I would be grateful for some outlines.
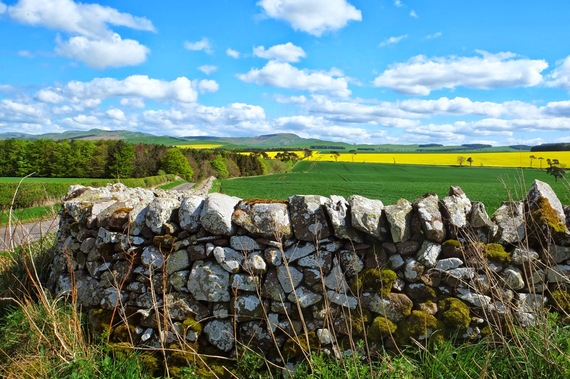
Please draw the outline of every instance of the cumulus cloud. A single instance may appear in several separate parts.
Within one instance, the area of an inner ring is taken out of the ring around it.
[[[431,91],[446,88],[452,89],[461,86],[483,89],[514,87],[526,87],[535,86],[541,83],[543,79],[541,72],[549,66],[545,60],[534,60],[523,58],[517,58],[513,53],[506,53],[490,54],[482,52],[482,56],[468,57],[456,57],[428,58],[422,55],[414,57],[407,62],[393,65],[373,80],[376,87],[388,87],[402,93],[418,95],[428,95]]]
[[[437,32],[433,34],[431,34],[426,36],[425,39],[429,39],[427,40],[433,39],[437,39],[441,37],[442,37],[443,33],[441,32]]]
[[[148,48],[137,41],[130,39],[123,40],[119,35],[115,33],[108,40],[107,38],[94,40],[86,37],[80,36],[73,37],[66,41],[58,40],[56,50],[59,55],[84,62],[87,66],[97,69],[102,69],[110,67],[117,67],[138,65],[146,61],[147,55],[151,52]]]
[[[346,78],[341,76],[340,72],[330,72],[301,70],[285,62],[269,61],[262,69],[253,69],[245,74],[238,75],[239,80],[246,82],[283,88],[300,90],[304,90],[312,92],[322,92],[342,97],[349,96],[351,92],[348,88],[348,82]]]
[[[187,50],[194,51],[203,51],[208,54],[212,54],[213,50],[212,45],[208,38],[203,37],[201,40],[194,42],[186,41],[184,42],[184,46]]]
[[[324,33],[330,31],[334,31],[345,27],[348,22],[353,21],[362,21],[362,16],[361,11],[357,9],[345,0],[307,0],[303,1],[295,0],[260,0],[257,4],[262,7],[266,15],[272,18],[283,20],[291,24],[293,29],[302,31],[318,37]]]
[[[203,65],[197,68],[199,70],[205,74],[207,75],[211,75],[213,73],[218,70],[218,67],[213,65]]]
[[[548,86],[553,87],[557,87],[565,89],[570,91],[570,55],[563,60],[557,64],[556,68],[549,74],[547,78],[547,82]]]
[[[82,61],[91,67],[99,69],[122,66],[137,65],[145,61],[150,50],[137,41],[130,39],[123,39],[109,28],[110,25],[138,30],[155,32],[155,29],[151,21],[143,17],[137,17],[127,13],[120,12],[113,8],[96,4],[89,4],[77,3],[71,0],[21,0],[6,9],[12,19],[23,24],[44,27],[66,33],[71,36],[68,40],[63,40],[59,36],[56,41],[56,53],[62,56]]]
[[[392,36],[380,43],[380,47],[385,47],[387,46],[396,44],[402,41],[408,37],[408,35],[402,35],[398,36]]]
[[[0,2],[0,15],[5,13],[7,10],[7,5],[2,2]]]
[[[226,54],[231,57],[235,59],[239,58],[240,57],[240,53],[237,51],[230,48],[229,47],[226,51]]]
[[[199,80],[197,87],[200,93],[212,93],[217,92],[219,88],[219,84],[216,81],[212,80],[201,80],[200,82]]]
[[[418,18],[419,17],[415,11],[416,10],[411,10],[410,12],[410,16],[414,18]]]
[[[295,45],[290,42],[285,43],[287,44],[282,44],[273,46],[266,50],[264,46],[258,46],[253,48],[253,55],[261,58],[283,62],[298,62],[302,58],[306,58],[306,53],[302,48]]]

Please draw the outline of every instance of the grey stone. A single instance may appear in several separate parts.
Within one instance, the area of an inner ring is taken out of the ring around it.
[[[180,226],[184,230],[193,233],[198,231],[200,227],[200,217],[203,206],[204,198],[197,196],[190,196],[182,199],[178,213]]]
[[[247,254],[242,264],[244,271],[250,273],[259,275],[260,274],[264,274],[267,270],[267,265],[260,253],[255,252]]]
[[[495,238],[496,242],[504,245],[517,243],[524,240],[525,234],[525,226],[526,226],[524,214],[524,205],[522,201],[509,201],[504,203],[494,212],[492,219],[498,227],[497,234]]]
[[[261,249],[261,247],[257,241],[250,237],[246,236],[230,236],[230,246],[235,250],[242,251],[246,251],[250,252]]]
[[[226,302],[230,301],[229,284],[230,274],[219,265],[213,262],[197,261],[194,265],[191,271],[187,286],[188,289],[197,300],[212,302]]]
[[[234,312],[238,317],[238,321],[242,321],[244,319],[261,318],[263,314],[261,303],[257,295],[246,295],[242,296],[237,296],[232,304]]]
[[[229,236],[233,234],[234,230],[232,223],[232,216],[234,209],[241,199],[219,193],[212,193],[205,199],[200,216],[200,222],[207,231],[215,235],[222,235]]]
[[[231,351],[234,345],[234,333],[233,324],[231,321],[221,320],[213,320],[206,324],[204,328],[204,332],[210,344],[222,351],[227,352]]]
[[[145,222],[148,227],[155,233],[162,234],[170,220],[173,212],[180,207],[180,202],[178,199],[169,197],[170,198],[156,198],[149,204]]]
[[[327,293],[327,297],[331,303],[348,308],[352,309],[356,309],[358,304],[358,300],[356,297],[348,295],[345,293],[341,293],[334,291],[329,290]]]
[[[348,286],[346,279],[337,258],[333,258],[333,267],[331,271],[325,278],[325,286],[329,289],[333,290],[340,293],[346,293]]]
[[[288,295],[288,300],[294,303],[298,303],[301,308],[306,308],[317,303],[322,300],[322,295],[314,292],[302,286],[300,286]]]
[[[362,302],[366,308],[373,312],[383,316],[396,323],[406,318],[410,313],[413,303],[406,295],[402,294],[391,293],[386,299],[377,294],[364,293],[362,297]]]
[[[425,240],[416,256],[416,260],[422,264],[427,268],[431,268],[435,267],[437,263],[437,259],[441,252],[442,248],[440,244],[427,241]]]
[[[393,255],[391,255],[388,259],[388,266],[393,270],[397,270],[404,266],[405,262],[401,255],[397,254]]]
[[[331,270],[332,266],[332,254],[327,251],[320,251],[302,258],[297,261],[297,265],[300,267],[306,267],[306,268],[322,270],[323,272],[327,273]]]
[[[546,273],[546,278],[548,283],[570,284],[570,265],[558,265],[548,269]]]
[[[393,242],[398,242],[407,241],[410,237],[411,232],[410,229],[410,222],[413,208],[410,202],[405,199],[401,199],[394,205],[385,206],[384,210],[390,227],[390,231]]]
[[[354,228],[372,236],[380,240],[382,239],[382,230],[381,219],[384,206],[381,200],[371,200],[358,195],[351,195],[348,200],[350,207],[352,225]]]
[[[442,203],[447,213],[448,221],[451,226],[456,229],[460,229],[467,226],[468,216],[472,208],[471,202],[460,187],[451,185],[449,195],[442,199]]]
[[[293,266],[287,266],[283,265],[278,267],[277,268],[277,276],[282,288],[286,293],[290,293],[302,282],[303,278],[303,274]]]
[[[325,208],[327,212],[335,234],[337,238],[348,239],[357,242],[362,242],[362,239],[355,228],[352,227],[348,202],[343,196],[331,195],[329,199],[325,204]]]
[[[280,241],[283,238],[287,239],[292,235],[292,231],[287,204],[279,202],[264,203],[241,201],[235,210],[232,215],[232,221],[237,225],[245,229],[252,234],[261,236],[267,238],[275,238]]]
[[[344,250],[339,253],[341,267],[344,273],[347,277],[351,277],[361,272],[365,267],[364,262],[360,258],[354,251],[348,250]]]
[[[414,259],[409,257],[406,261],[404,272],[404,276],[406,280],[410,282],[414,282],[419,281],[425,270],[425,266]]]
[[[414,205],[417,209],[417,213],[420,219],[422,231],[428,240],[440,243],[444,241],[446,233],[441,213],[439,209],[439,197],[435,194],[428,194],[423,197],[414,203]]]
[[[215,260],[220,264],[222,268],[231,273],[235,273],[239,271],[244,258],[243,254],[232,249],[228,247],[221,247],[217,246],[219,247],[214,248],[213,253]]]
[[[457,297],[462,300],[467,302],[475,306],[475,307],[484,308],[488,307],[491,303],[492,299],[488,296],[470,291],[469,289],[461,288],[457,288]]]
[[[538,261],[540,258],[538,253],[534,249],[525,247],[521,248],[520,247],[516,247],[513,252],[511,256],[513,264],[521,266],[527,264],[531,264]]]
[[[570,247],[553,245],[550,245],[549,250],[548,249],[549,256],[554,262],[558,264],[570,259]]]
[[[565,228],[565,233],[569,233],[566,227],[566,218],[562,204],[550,186],[550,185],[537,179],[535,179],[532,186],[527,195],[526,200],[530,210],[532,212],[546,205],[539,202],[542,200],[555,211],[554,212],[558,219],[557,221]]]
[[[232,282],[231,287],[234,289],[245,291],[254,292],[259,286],[259,277],[241,274],[235,274],[232,278]]]
[[[317,336],[319,340],[322,345],[330,345],[333,341],[334,336],[333,335],[328,329],[317,329]]]
[[[284,256],[288,263],[292,263],[297,260],[317,251],[313,243],[308,242],[304,244],[296,244],[290,247],[284,252]]]
[[[190,262],[188,252],[185,250],[178,250],[169,255],[167,258],[165,269],[167,274],[172,274],[175,272],[190,269]]]
[[[164,255],[156,246],[152,245],[146,247],[143,251],[141,255],[141,259],[143,264],[150,267],[159,269],[163,267],[164,263]]]
[[[439,270],[446,271],[457,268],[463,265],[463,261],[461,259],[457,258],[445,258],[447,259],[442,259],[437,262],[435,268]]]
[[[327,237],[331,234],[324,207],[328,199],[326,197],[315,195],[297,195],[289,198],[289,205],[292,227],[295,237],[300,240],[314,242]]]
[[[282,254],[280,250],[276,248],[271,247],[266,249],[265,248],[264,255],[265,261],[272,266],[277,267],[275,266],[280,266],[282,263]]]
[[[182,271],[177,271],[170,275],[168,281],[169,279],[169,283],[176,291],[183,292],[187,292],[188,290],[186,287],[188,280],[190,272],[189,270],[186,270]]]

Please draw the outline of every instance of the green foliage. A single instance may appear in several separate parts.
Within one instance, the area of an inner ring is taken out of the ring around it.
[[[211,162],[212,167],[216,170],[217,176],[220,179],[225,179],[229,177],[229,173],[224,159],[221,154],[218,154],[215,159]]]
[[[186,180],[192,180],[193,171],[190,165],[188,160],[182,153],[179,148],[169,148],[165,155],[161,160],[160,166],[162,170],[168,174],[173,174],[178,175]]]
[[[570,293],[566,290],[562,289],[558,289],[551,292],[550,295],[551,301],[554,306],[557,310],[566,314],[570,314]]]

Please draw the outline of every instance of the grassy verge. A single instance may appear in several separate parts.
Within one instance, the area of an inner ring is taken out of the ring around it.
[[[43,220],[49,218],[56,216],[59,208],[61,204],[57,204],[40,206],[16,210],[12,212],[13,221],[20,223],[25,222],[31,222]],[[0,226],[7,225],[9,216],[8,212],[0,212]]]
[[[159,186],[158,188],[165,190],[169,190],[183,184],[188,183],[187,181],[183,180],[177,180]]]

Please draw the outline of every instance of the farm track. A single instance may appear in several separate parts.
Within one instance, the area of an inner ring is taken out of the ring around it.
[[[0,227],[0,251],[10,250],[23,244],[28,244],[40,239],[51,233],[57,232],[59,225],[59,217],[28,223],[18,223],[12,227],[4,226]]]

